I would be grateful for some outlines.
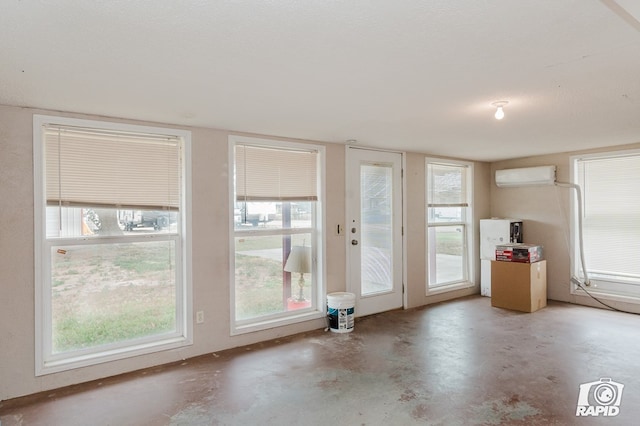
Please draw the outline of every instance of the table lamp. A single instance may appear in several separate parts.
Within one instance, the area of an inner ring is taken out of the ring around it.
[[[293,246],[285,264],[284,270],[293,273],[299,273],[300,277],[298,282],[299,290],[299,294],[296,300],[299,301],[304,301],[303,288],[305,283],[304,274],[311,272],[311,247],[299,246]]]

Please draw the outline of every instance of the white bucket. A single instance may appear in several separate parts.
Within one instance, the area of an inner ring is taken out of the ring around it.
[[[353,331],[354,325],[355,301],[355,296],[353,293],[343,292],[327,293],[327,314],[330,330],[337,333],[345,333]]]

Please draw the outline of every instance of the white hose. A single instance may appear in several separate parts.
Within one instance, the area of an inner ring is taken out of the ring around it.
[[[581,265],[584,276],[584,282],[581,282],[576,276],[572,276],[571,280],[575,282],[576,281],[581,284],[585,284],[586,286],[590,286],[590,282],[587,271],[586,266],[584,252],[582,218],[583,214],[582,209],[582,202],[581,189],[579,185],[571,183],[555,182],[555,186],[570,188],[575,189],[577,195],[578,215],[578,229],[579,249]]]

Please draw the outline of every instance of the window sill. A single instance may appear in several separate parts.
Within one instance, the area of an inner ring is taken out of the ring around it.
[[[157,341],[144,343],[97,352],[62,357],[58,355],[53,359],[41,362],[36,367],[36,376],[41,376],[70,370],[129,358],[183,347],[192,345],[192,340],[184,337],[174,337]]]
[[[587,290],[591,295],[606,302],[618,302],[636,304],[640,304],[640,295],[636,295],[622,294],[607,290],[588,287]],[[575,288],[572,284],[571,296],[572,295],[583,297],[593,300],[587,293],[579,288]]]
[[[460,282],[445,285],[432,288],[427,288],[426,296],[431,296],[448,292],[465,289],[473,287],[475,284],[468,281]]]
[[[270,329],[317,319],[324,318],[326,313],[318,310],[313,310],[294,314],[290,314],[283,318],[282,317],[278,318],[259,321],[232,326],[231,331],[231,336],[240,335],[248,333]]]

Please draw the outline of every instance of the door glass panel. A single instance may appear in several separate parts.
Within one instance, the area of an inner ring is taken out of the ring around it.
[[[392,207],[392,165],[381,165],[363,164],[360,171],[361,193],[361,289],[362,295],[369,295],[384,292],[392,291],[393,287],[392,274],[392,257],[393,237],[392,218],[393,214]]]

